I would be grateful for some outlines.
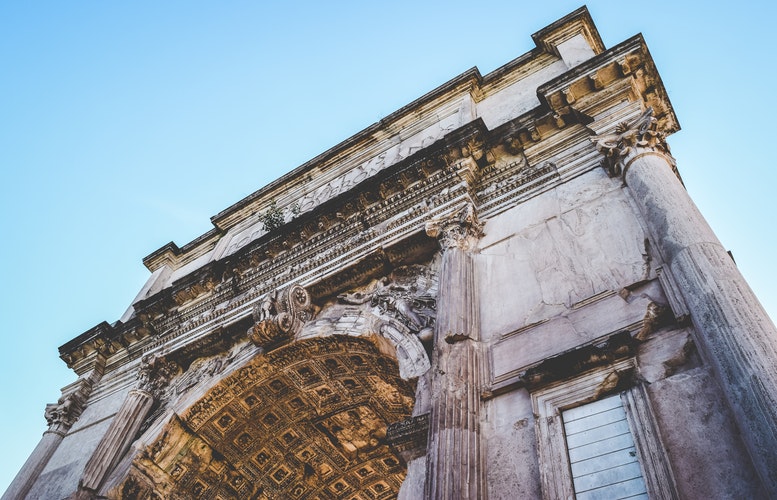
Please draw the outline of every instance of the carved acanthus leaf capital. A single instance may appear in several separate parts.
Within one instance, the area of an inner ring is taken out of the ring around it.
[[[163,356],[155,354],[147,354],[142,359],[138,375],[138,389],[149,393],[155,398],[159,398],[171,380],[181,371],[181,367],[174,361],[168,360]]]
[[[46,405],[44,416],[49,426],[56,427],[56,426],[69,428],[79,417],[85,405],[85,400],[79,392],[74,392],[60,398],[57,403]]]
[[[104,370],[105,358],[101,356],[96,359],[94,370],[84,375],[74,384],[70,386],[68,391],[62,395],[56,403],[46,405],[44,417],[50,427],[49,430],[60,431],[70,428],[79,418],[86,406],[90,395],[94,386],[101,378]]]
[[[443,250],[450,248],[458,248],[466,250],[470,247],[470,240],[480,238],[483,234],[483,224],[478,219],[474,206],[471,204],[467,204],[453,213],[446,216],[428,221],[425,228],[427,235],[438,239]]]
[[[614,133],[590,138],[595,144],[598,151],[605,155],[602,165],[611,177],[615,177],[623,175],[629,160],[643,152],[650,151],[662,153],[671,163],[674,168],[674,160],[671,155],[669,147],[665,140],[665,134],[658,129],[658,121],[653,115],[653,107],[648,107],[643,114],[631,123],[623,122],[617,125]]]

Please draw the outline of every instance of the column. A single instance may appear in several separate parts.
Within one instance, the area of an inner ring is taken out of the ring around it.
[[[161,356],[147,355],[142,360],[138,376],[138,387],[129,391],[128,395],[106,431],[86,465],[77,490],[70,498],[78,500],[95,498],[104,480],[129,447],[151,409],[156,399],[158,399],[172,377],[178,373],[179,367],[175,362],[166,360]]]
[[[696,333],[696,341],[706,360],[710,363],[736,419],[740,432],[757,471],[770,496],[777,498],[777,329],[692,201],[674,171],[674,163],[650,108],[633,123],[619,125],[615,134],[595,138],[597,148],[606,155],[604,166],[612,176],[621,176],[640,211],[653,243],[659,251],[686,302]]]
[[[16,499],[25,497],[50,459],[67,433],[67,429],[57,430],[50,429],[46,431],[36,447],[8,488],[2,498],[4,500]]]
[[[478,324],[478,307],[472,258],[468,251],[473,240],[481,234],[481,226],[476,218],[473,205],[467,206],[445,219],[431,221],[426,225],[427,234],[440,240],[442,255],[432,366],[432,407],[430,425],[430,440],[427,460],[426,499],[483,499],[485,486],[480,447],[480,402],[481,374]]]
[[[65,394],[54,404],[47,405],[45,415],[49,427],[32,453],[3,495],[1,500],[22,498],[26,496],[73,425],[78,419],[85,408],[93,387],[102,376],[105,362],[105,357],[101,355],[96,358],[94,369],[80,377],[78,381],[64,390]]]

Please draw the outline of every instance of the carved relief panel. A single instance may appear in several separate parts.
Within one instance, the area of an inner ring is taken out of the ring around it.
[[[226,376],[179,416],[174,416],[155,440],[133,460],[128,477],[113,488],[110,495],[119,498],[395,498],[405,474],[402,461],[386,440],[387,425],[409,418],[414,402],[414,387],[399,376],[395,360],[377,345],[386,340],[335,336],[302,340],[255,357]]]
[[[353,336],[379,335],[389,340],[396,349],[401,377],[409,379],[415,378],[426,372],[430,368],[429,354],[436,315],[438,284],[437,270],[438,266],[436,261],[426,265],[416,264],[398,267],[383,277],[341,294],[333,301],[324,305],[315,320],[308,323],[297,338],[305,338],[341,334]]]

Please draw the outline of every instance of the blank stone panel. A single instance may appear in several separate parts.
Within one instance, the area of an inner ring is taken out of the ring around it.
[[[571,409],[562,412],[576,499],[597,499],[606,500],[631,498],[647,498],[647,492],[636,450],[620,397],[616,395]]]

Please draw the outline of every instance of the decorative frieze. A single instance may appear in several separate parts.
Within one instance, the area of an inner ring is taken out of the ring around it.
[[[497,189],[483,189],[484,170],[492,168],[501,149],[492,147],[494,143],[501,144],[501,134],[515,134],[511,129],[500,130],[495,138],[478,120],[449,134],[443,141],[387,169],[364,178],[358,192],[339,192],[325,203],[315,205],[315,210],[304,210],[285,221],[284,232],[260,233],[234,237],[238,247],[226,250],[222,259],[215,261],[148,298],[135,304],[137,318],[141,318],[140,325],[116,323],[111,329],[110,338],[116,338],[109,345],[111,352],[132,346],[131,356],[148,348],[139,346],[151,341],[150,337],[175,337],[210,324],[260,301],[267,293],[296,281],[322,289],[309,281],[319,276],[328,276],[336,269],[343,269],[365,252],[413,233],[422,219],[461,199],[475,199],[481,195],[494,202],[506,190],[513,190],[526,183],[538,184],[553,177],[553,165],[547,162],[540,167],[523,169],[508,179],[500,179]],[[71,366],[86,355],[70,348],[62,356]]]

